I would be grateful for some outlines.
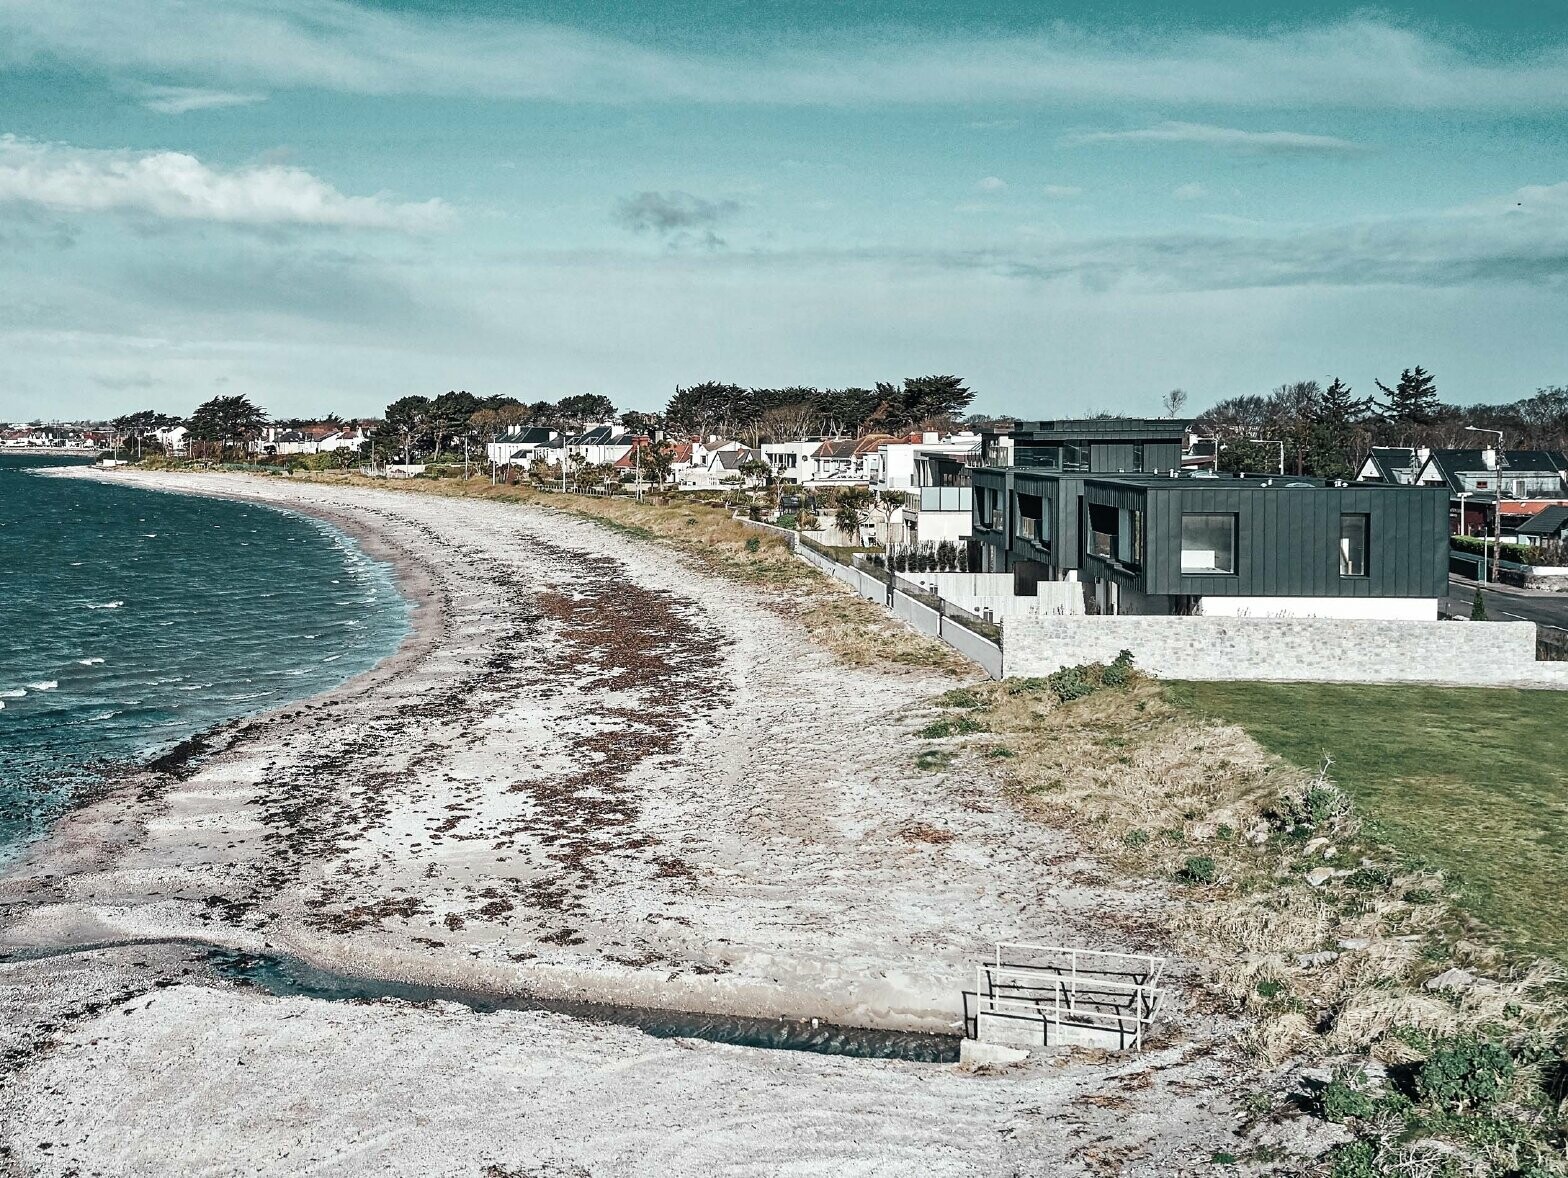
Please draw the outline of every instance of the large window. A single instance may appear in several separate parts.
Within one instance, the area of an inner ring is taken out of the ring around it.
[[[1365,514],[1341,514],[1340,519],[1339,550],[1339,572],[1342,577],[1363,577],[1368,575],[1369,516]]]
[[[1017,497],[1018,521],[1018,533],[1021,537],[1042,542],[1049,540],[1049,530],[1045,527],[1042,496],[1019,493]]]
[[[1234,514],[1182,514],[1181,570],[1183,574],[1234,574],[1236,567],[1236,545],[1237,519]]]

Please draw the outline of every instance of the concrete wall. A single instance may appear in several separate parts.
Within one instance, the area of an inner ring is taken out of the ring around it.
[[[942,640],[982,667],[992,679],[1003,678],[1003,652],[1001,647],[951,619],[942,618],[940,622]]]
[[[1004,627],[1005,676],[1041,676],[1069,665],[1113,659],[1123,648],[1131,651],[1138,667],[1158,677],[1178,679],[1377,682],[1420,682],[1462,685],[1510,685],[1568,688],[1568,664],[1537,662],[1535,625],[1527,622],[1432,622],[1361,620],[1126,616],[1012,618]]]

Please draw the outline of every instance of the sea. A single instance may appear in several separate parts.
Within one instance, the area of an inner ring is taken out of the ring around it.
[[[331,688],[395,652],[409,628],[409,610],[388,566],[367,556],[350,537],[326,523],[301,515],[247,503],[154,491],[124,484],[49,475],[72,459],[0,452],[0,865],[44,833],[81,792],[214,726]]]

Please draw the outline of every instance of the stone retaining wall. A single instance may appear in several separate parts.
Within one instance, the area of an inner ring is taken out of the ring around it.
[[[1004,671],[1006,676],[1042,676],[1068,665],[1112,661],[1121,650],[1130,650],[1138,667],[1160,678],[1203,680],[1254,680],[1386,683],[1417,682],[1462,685],[1507,685],[1568,688],[1568,665],[1536,661],[1536,626],[1527,622],[1437,622],[1325,619],[1123,616],[1010,618],[1004,626]]]

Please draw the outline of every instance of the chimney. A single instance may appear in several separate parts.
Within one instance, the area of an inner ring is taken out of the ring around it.
[[[1495,448],[1489,447],[1482,451],[1482,462],[1486,469],[1490,471],[1495,471],[1498,467],[1498,454]]]

